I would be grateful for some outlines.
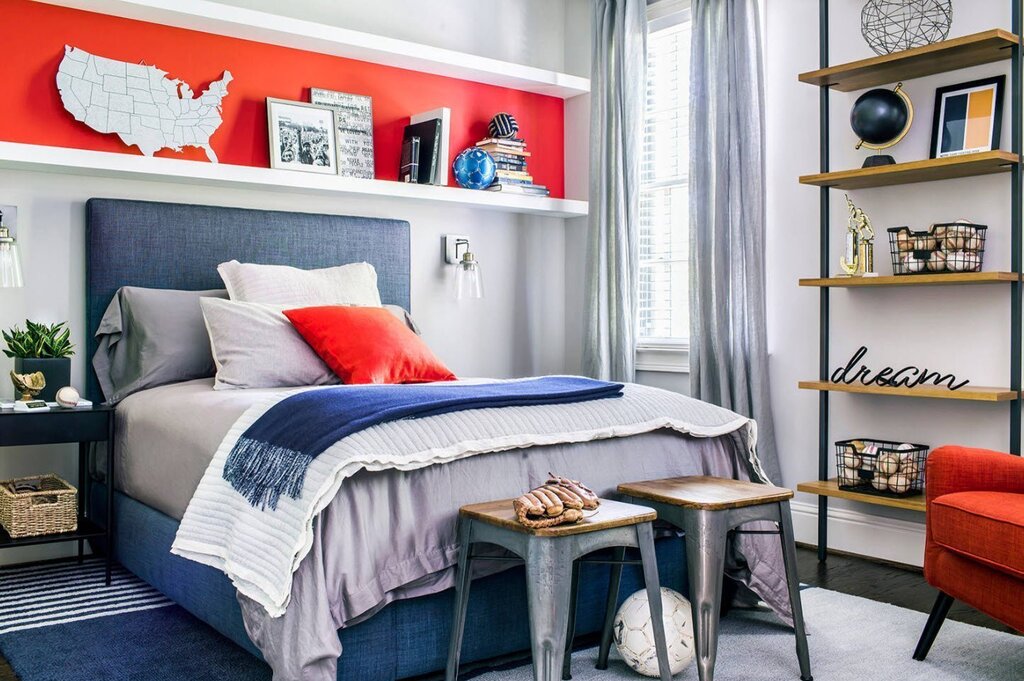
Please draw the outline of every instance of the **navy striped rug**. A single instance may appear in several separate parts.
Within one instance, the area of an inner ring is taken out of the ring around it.
[[[14,632],[171,606],[173,602],[156,590],[118,565],[114,567],[111,586],[105,584],[105,560],[97,558],[84,560],[81,565],[76,562],[20,567],[16,566],[0,568],[0,635]]]
[[[80,564],[72,561],[21,567],[0,568],[0,654],[20,681],[270,681],[272,675],[266,664],[212,629],[120,566],[115,566],[111,586],[105,585],[105,562],[101,559],[89,559]],[[0,681],[11,679],[0,662]]]

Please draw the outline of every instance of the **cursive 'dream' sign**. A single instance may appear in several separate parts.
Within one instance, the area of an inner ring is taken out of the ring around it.
[[[874,373],[862,363],[856,370],[855,365],[862,360],[868,351],[865,346],[861,346],[848,361],[845,366],[837,368],[831,375],[831,381],[835,383],[853,384],[858,381],[865,385],[874,385],[888,387],[913,387],[929,383],[938,386],[946,386],[951,390],[957,390],[968,384],[968,380],[958,381],[954,374],[943,374],[912,366],[907,366],[897,370],[891,367],[885,367]]]

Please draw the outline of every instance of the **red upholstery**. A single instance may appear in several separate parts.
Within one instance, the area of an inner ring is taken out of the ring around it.
[[[936,450],[927,459],[927,537],[925,561],[925,578],[935,587],[1024,633],[1024,459],[993,451],[947,446]]]

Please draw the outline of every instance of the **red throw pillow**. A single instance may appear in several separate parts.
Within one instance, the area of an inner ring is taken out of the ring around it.
[[[283,312],[302,337],[345,384],[396,384],[456,380],[455,376],[443,364],[422,340],[391,312],[383,308],[344,306],[324,306],[287,310]]]

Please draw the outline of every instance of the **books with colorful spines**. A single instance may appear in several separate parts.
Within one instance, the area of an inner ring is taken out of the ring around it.
[[[518,178],[498,177],[493,183],[518,184],[533,184],[533,178]]]
[[[526,143],[524,139],[518,138],[493,138],[485,138],[477,142],[475,146],[482,146],[490,144],[494,144],[512,146],[525,147]]]
[[[501,152],[487,152],[497,163],[510,163],[515,165],[526,166],[526,159],[520,156],[513,154],[504,154]]]
[[[521,157],[527,157],[531,156],[531,153],[519,147],[494,144],[487,144],[483,145],[478,145],[478,148],[485,150],[492,154],[500,154]]]
[[[522,184],[517,184],[495,183],[487,188],[488,191],[501,191],[505,193],[515,193],[527,195],[546,196],[550,196],[550,192],[544,185]]]
[[[529,173],[522,171],[498,170],[496,172],[496,177],[503,179],[516,179],[532,181],[533,177]]]

